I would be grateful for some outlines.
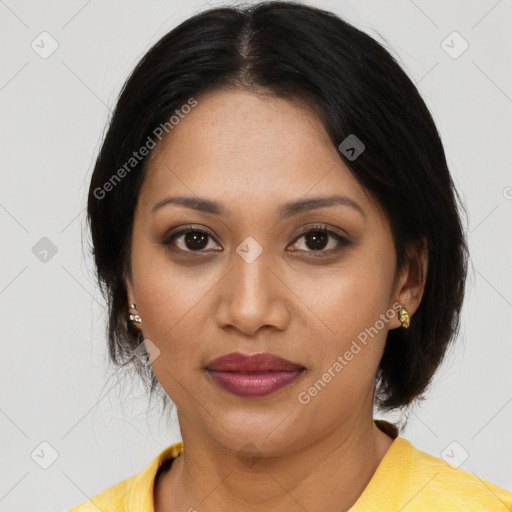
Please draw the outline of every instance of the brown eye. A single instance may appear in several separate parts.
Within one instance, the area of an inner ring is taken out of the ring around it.
[[[188,249],[193,250],[199,250],[204,249],[207,245],[209,236],[207,233],[196,231],[192,232],[184,233],[184,244]]]
[[[171,250],[179,252],[206,252],[210,243],[210,238],[213,242],[213,238],[211,234],[205,230],[188,228],[177,232],[172,233],[163,240],[162,244],[168,246]],[[213,244],[209,249],[219,250],[217,245]]]
[[[317,252],[321,255],[328,255],[340,251],[345,246],[349,245],[349,241],[337,233],[322,226],[314,227],[302,233],[301,235],[293,245],[292,251],[301,250],[305,252]],[[297,243],[302,239],[305,241],[301,244]]]
[[[328,243],[329,239],[329,234],[324,231],[317,231],[313,230],[304,235],[305,239],[305,243],[307,247],[313,250],[323,250]]]

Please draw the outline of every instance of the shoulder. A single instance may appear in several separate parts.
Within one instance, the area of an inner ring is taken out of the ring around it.
[[[405,438],[397,436],[361,495],[349,512],[395,512],[399,510],[405,512],[512,512],[512,493],[477,476],[417,448]]]
[[[125,479],[100,493],[78,506],[67,511],[68,512],[117,512],[152,512],[153,508],[153,487],[155,479],[159,469],[166,463],[170,463],[183,452],[183,442],[179,441],[166,448],[155,457],[140,473]]]
[[[408,480],[409,488],[416,491],[416,495],[410,499],[418,501],[424,507],[417,510],[431,510],[427,507],[435,506],[437,510],[463,511],[465,512],[486,510],[488,512],[512,512],[512,493],[488,481],[473,473],[468,472],[441,459],[416,448],[409,441],[403,440],[409,445],[410,461],[410,472]]]
[[[136,476],[133,476],[122,481],[96,495],[80,505],[69,510],[66,512],[98,512],[99,509],[103,512],[120,512],[126,510],[126,499],[129,495],[134,483]]]

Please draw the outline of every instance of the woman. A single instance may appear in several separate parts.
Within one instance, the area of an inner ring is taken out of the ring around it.
[[[72,511],[285,511],[512,510],[512,494],[446,461],[416,449],[391,423],[373,418],[374,404],[386,411],[408,407],[424,393],[458,330],[467,270],[467,246],[458,209],[458,198],[434,122],[418,91],[390,54],[373,39],[329,12],[294,2],[269,2],[246,7],[216,8],[191,17],[161,39],[138,64],[121,93],[91,179],[88,210],[99,282],[109,303],[109,352],[116,365],[134,364],[152,391],[163,388],[165,404],[176,404],[183,441],[166,448],[145,470],[98,495]]]

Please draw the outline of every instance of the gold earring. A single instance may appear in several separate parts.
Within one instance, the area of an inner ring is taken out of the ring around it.
[[[410,323],[410,319],[408,311],[405,307],[400,306],[398,314],[399,314],[399,318],[402,324],[402,327],[406,329],[409,328]]]
[[[141,321],[142,321],[140,317],[137,313],[135,314],[130,314],[129,316],[129,320],[134,322],[135,323],[141,323]],[[132,309],[136,311],[136,305],[132,303],[130,306],[130,309]]]

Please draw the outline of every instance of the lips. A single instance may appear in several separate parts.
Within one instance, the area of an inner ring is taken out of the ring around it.
[[[304,373],[305,369],[302,365],[298,364],[269,353],[262,353],[251,355],[245,355],[238,352],[225,355],[211,361],[206,368],[213,382],[225,390],[242,397],[258,397],[270,394],[294,382]]]
[[[303,370],[303,366],[270,353],[260,353],[252,355],[246,355],[239,352],[233,352],[217,358],[212,361],[207,365],[207,369],[214,371],[233,372],[261,372],[284,371]]]

